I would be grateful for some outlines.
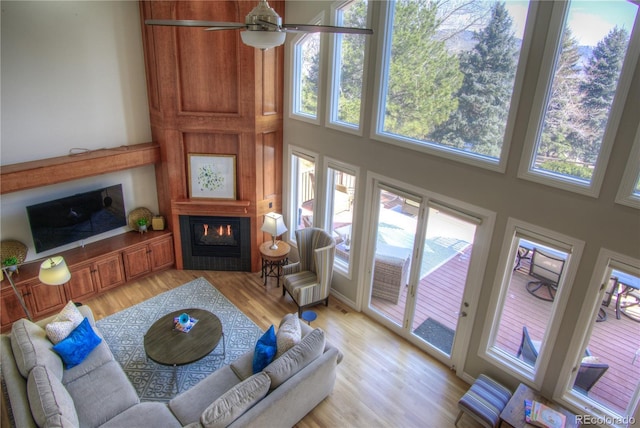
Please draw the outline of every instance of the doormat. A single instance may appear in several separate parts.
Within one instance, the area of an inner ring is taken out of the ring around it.
[[[205,279],[201,277],[188,283],[97,321],[97,325],[115,358],[122,367],[142,401],[156,401],[167,402],[179,392],[187,390],[219,368],[227,365],[249,350],[253,349],[262,332],[260,328]],[[155,321],[167,313],[186,308],[197,308],[207,310],[215,315],[221,320],[226,348],[225,357],[222,356],[222,340],[211,354],[191,364],[176,367],[160,365],[147,358],[143,345],[144,334]]]
[[[431,318],[427,318],[422,324],[415,329],[413,333],[427,342],[449,355],[452,354],[451,353],[455,331],[450,328]]]

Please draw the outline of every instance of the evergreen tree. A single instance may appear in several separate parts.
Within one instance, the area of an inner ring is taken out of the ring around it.
[[[579,103],[580,97],[579,92],[580,72],[578,44],[570,29],[566,27],[563,33],[562,48],[556,67],[547,108],[539,145],[537,155],[545,158],[564,159],[577,157],[576,151],[579,146],[578,142],[581,137],[579,130],[582,114]]]
[[[457,95],[460,107],[446,122],[432,133],[429,138],[442,144],[471,151],[493,157],[499,157],[504,136],[517,62],[518,44],[512,28],[512,21],[504,4],[497,2],[492,7],[490,21],[484,29],[474,34],[474,38],[477,42],[473,49],[461,54],[460,67],[465,79]]]
[[[314,116],[317,115],[318,95],[318,89],[320,66],[320,38],[318,33],[314,33],[305,36],[304,42],[302,46],[301,81],[301,102],[300,111]]]
[[[457,107],[456,93],[462,83],[462,76],[458,68],[458,61],[456,57],[449,54],[443,42],[435,39],[435,34],[438,29],[435,4],[426,0],[400,0],[395,3],[394,26],[385,102],[385,112],[384,131],[424,141],[427,135],[439,124],[446,120]]]
[[[625,29],[615,26],[596,46],[588,63],[585,68],[585,80],[580,86],[580,90],[583,96],[583,106],[586,116],[584,129],[587,133],[583,150],[583,161],[595,164],[599,152],[618,82],[629,40],[629,34]]]
[[[360,120],[360,114],[362,95],[362,81],[363,75],[365,43],[368,36],[355,34],[345,34],[341,36],[342,43],[341,45],[342,53],[341,58],[342,62],[341,66],[340,79],[338,119],[341,121],[357,125]],[[342,25],[351,27],[366,28],[367,24],[367,0],[354,0],[348,10],[344,12]]]

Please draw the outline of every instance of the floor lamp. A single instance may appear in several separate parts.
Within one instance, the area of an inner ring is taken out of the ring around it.
[[[61,285],[69,281],[71,277],[71,274],[63,257],[61,256],[53,256],[48,258],[29,261],[13,266],[3,266],[2,271],[7,277],[11,286],[19,301],[29,320],[33,320],[31,315],[22,296],[17,289],[11,275],[15,269],[14,268],[43,260],[40,266],[39,275],[39,279],[43,284],[55,286]]]

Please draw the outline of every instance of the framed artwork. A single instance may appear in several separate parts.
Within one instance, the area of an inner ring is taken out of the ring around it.
[[[189,194],[190,198],[236,199],[236,155],[188,154],[189,180]]]

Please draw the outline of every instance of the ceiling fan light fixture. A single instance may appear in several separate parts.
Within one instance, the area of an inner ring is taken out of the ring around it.
[[[254,31],[249,30],[240,32],[243,43],[249,46],[263,50],[276,47],[282,45],[285,41],[286,37],[286,33],[277,31]]]

